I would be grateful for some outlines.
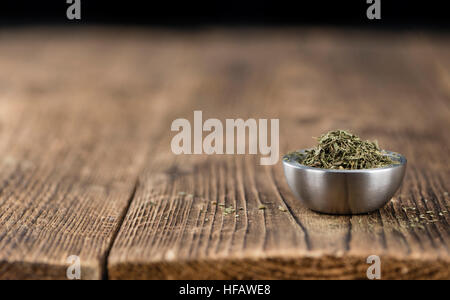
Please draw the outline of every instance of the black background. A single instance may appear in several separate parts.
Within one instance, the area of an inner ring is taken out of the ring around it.
[[[381,0],[381,10],[382,20],[368,20],[366,16],[366,10],[369,5],[365,0],[347,0],[285,1],[252,0],[244,1],[228,0],[174,1],[124,0],[120,1],[104,0],[81,0],[82,8],[82,21],[70,21],[66,19],[66,10],[69,5],[65,0],[34,1],[26,0],[1,0],[0,5],[0,25],[5,26],[44,24],[72,25],[77,24],[116,24],[127,25],[188,26],[217,25],[232,26],[247,25],[264,26],[317,25],[354,26],[408,29],[413,28],[427,28],[445,30],[449,29],[449,12],[444,1]]]

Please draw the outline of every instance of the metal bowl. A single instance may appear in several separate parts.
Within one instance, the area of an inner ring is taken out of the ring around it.
[[[405,157],[399,154],[385,150],[386,155],[400,163],[381,168],[354,170],[340,170],[315,168],[302,165],[295,160],[293,155],[288,154],[283,157],[283,164],[285,176],[289,186],[293,193],[304,205],[313,210],[318,212],[332,214],[356,214],[367,213],[381,208],[387,203],[399,188],[405,175],[407,161]],[[303,153],[305,149],[298,152]]]

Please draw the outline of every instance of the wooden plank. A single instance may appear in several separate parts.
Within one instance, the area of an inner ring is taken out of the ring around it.
[[[65,278],[68,255],[80,255],[83,279],[105,277],[106,258],[110,278],[365,278],[366,256],[376,254],[382,256],[383,278],[449,278],[449,238],[448,215],[438,216],[439,211],[448,210],[448,139],[445,129],[449,124],[449,41],[447,37],[414,34],[388,35],[346,31],[298,30],[251,30],[229,31],[213,30],[192,34],[159,31],[110,29],[44,30],[0,30],[0,278]],[[285,183],[280,166],[262,168],[255,156],[174,156],[170,151],[170,122],[176,118],[191,117],[194,109],[202,109],[205,118],[280,118],[281,152],[311,146],[311,137],[333,128],[349,128],[368,138],[378,138],[381,144],[405,154],[409,160],[408,173],[400,194],[381,211],[368,216],[336,217],[316,214],[304,208],[294,199]],[[422,225],[414,219],[432,210],[439,221]],[[239,217],[223,216],[223,209],[213,201],[238,208]],[[280,205],[288,208],[286,213],[277,209]],[[263,203],[268,209],[258,210]]]
[[[380,211],[368,215],[346,216],[331,216],[314,213],[300,205],[290,192],[285,182],[280,164],[273,167],[262,167],[255,156],[175,156],[170,151],[170,120],[162,126],[166,130],[150,153],[145,171],[140,177],[136,192],[108,259],[108,271],[111,279],[181,279],[366,278],[368,255],[379,255],[382,259],[382,278],[450,278],[449,223],[448,209],[449,141],[446,129],[449,125],[449,92],[447,84],[449,37],[408,34],[392,34],[372,32],[307,30],[289,31],[242,31],[238,32],[214,31],[196,35],[185,41],[183,60],[188,69],[193,66],[202,83],[191,92],[191,102],[174,108],[175,118],[192,118],[193,110],[202,109],[205,118],[280,118],[281,153],[310,146],[315,142],[310,138],[331,129],[348,128],[368,139],[378,139],[381,145],[404,154],[409,159],[408,172],[403,185],[397,196]],[[223,214],[222,205],[237,208],[238,217]],[[425,222],[420,217],[432,211],[437,221]],[[286,207],[287,212],[279,211],[278,206]],[[173,69],[173,78],[179,78],[177,72]],[[266,210],[257,209],[262,203]]]
[[[127,31],[106,31],[91,29],[72,31],[45,29],[37,30],[12,30],[0,32],[0,279],[66,279],[67,258],[72,255],[80,256],[83,279],[99,279],[105,276],[106,257],[134,191],[136,179],[147,153],[153,147],[152,138],[162,133],[160,125],[171,107],[165,104],[168,96],[178,98],[196,79],[185,80],[174,90],[166,69],[175,68],[176,60],[159,63],[154,58],[163,59],[167,50]],[[172,57],[177,55],[176,50],[168,53]]]

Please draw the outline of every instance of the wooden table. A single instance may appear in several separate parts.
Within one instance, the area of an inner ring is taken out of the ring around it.
[[[449,176],[450,80],[450,37],[445,33],[415,32],[398,33],[323,29],[208,29],[197,31],[101,28],[14,28],[0,30],[0,279],[65,279],[70,254],[81,257],[82,279],[265,279],[366,278],[368,255],[381,256],[383,279],[418,278],[450,278]],[[333,216],[314,213],[297,202],[285,182],[280,162],[274,166],[260,166],[258,155],[173,155],[169,144],[175,133],[170,130],[171,122],[178,118],[193,119],[193,110],[203,110],[203,118],[256,118],[280,118],[280,153],[314,145],[312,137],[335,128],[349,129],[367,139],[377,139],[382,147],[403,153],[409,160],[406,178],[399,193],[382,209],[369,215]],[[238,216],[223,214],[223,205],[236,207]]]

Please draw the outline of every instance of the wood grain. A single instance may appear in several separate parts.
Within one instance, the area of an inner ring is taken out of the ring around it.
[[[318,29],[252,29],[230,30],[211,29],[194,32],[115,28],[44,29],[12,29],[0,31],[0,279],[65,279],[68,255],[80,255],[83,279],[109,278],[114,279],[341,279],[366,278],[367,256],[375,254],[381,257],[383,279],[450,278],[450,238],[448,193],[449,159],[450,38],[446,35]],[[193,119],[193,110],[202,110],[205,118],[280,118],[280,153],[311,146],[315,141],[311,138],[335,127],[349,129],[368,139],[377,139],[382,147],[400,152],[408,158],[408,170],[402,189],[383,209],[370,215],[332,216],[313,213],[298,203],[286,185],[280,164],[271,167],[259,166],[259,156],[243,155],[172,155],[170,123],[177,118]],[[224,215],[223,205],[236,208],[236,215]]]
[[[171,89],[166,68],[176,68],[169,63],[162,65],[147,55],[165,57],[164,49],[148,41],[138,41],[124,31],[121,38],[116,39],[113,32],[93,29],[88,31],[30,30],[17,29],[0,33],[0,204],[0,279],[65,279],[69,255],[80,256],[83,279],[99,279],[106,276],[105,264],[107,255],[133,194],[138,173],[142,168],[146,153],[153,147],[152,138],[162,134],[164,129],[160,125],[170,107],[163,104],[168,100],[164,90]],[[171,96],[178,97],[192,81],[184,81]],[[144,68],[145,74],[139,74],[137,66]]]
[[[259,32],[224,33],[203,35],[192,45],[186,41],[186,49],[200,49],[185,59],[194,64],[204,83],[196,93],[200,95],[190,106],[177,107],[178,117],[192,118],[193,109],[203,109],[204,118],[279,118],[281,126],[280,139],[282,152],[311,146],[314,142],[311,138],[331,129],[348,128],[366,138],[377,139],[386,148],[401,152],[409,159],[408,173],[401,191],[385,208],[370,215],[344,216],[328,216],[315,213],[301,206],[287,188],[280,165],[263,168],[255,156],[176,156],[169,153],[170,135],[162,137],[158,148],[150,154],[146,170],[140,177],[136,194],[113,247],[108,262],[110,278],[169,279],[286,279],[315,278],[366,279],[367,257],[374,254],[381,256],[384,279],[417,278],[450,278],[447,180],[449,161],[448,153],[449,101],[448,88],[442,78],[448,71],[448,39],[444,37],[352,32],[338,32],[313,30],[261,36]],[[235,207],[237,216],[224,214],[224,207]],[[267,206],[265,210],[258,209],[261,204]],[[424,221],[423,216],[434,221]]]

